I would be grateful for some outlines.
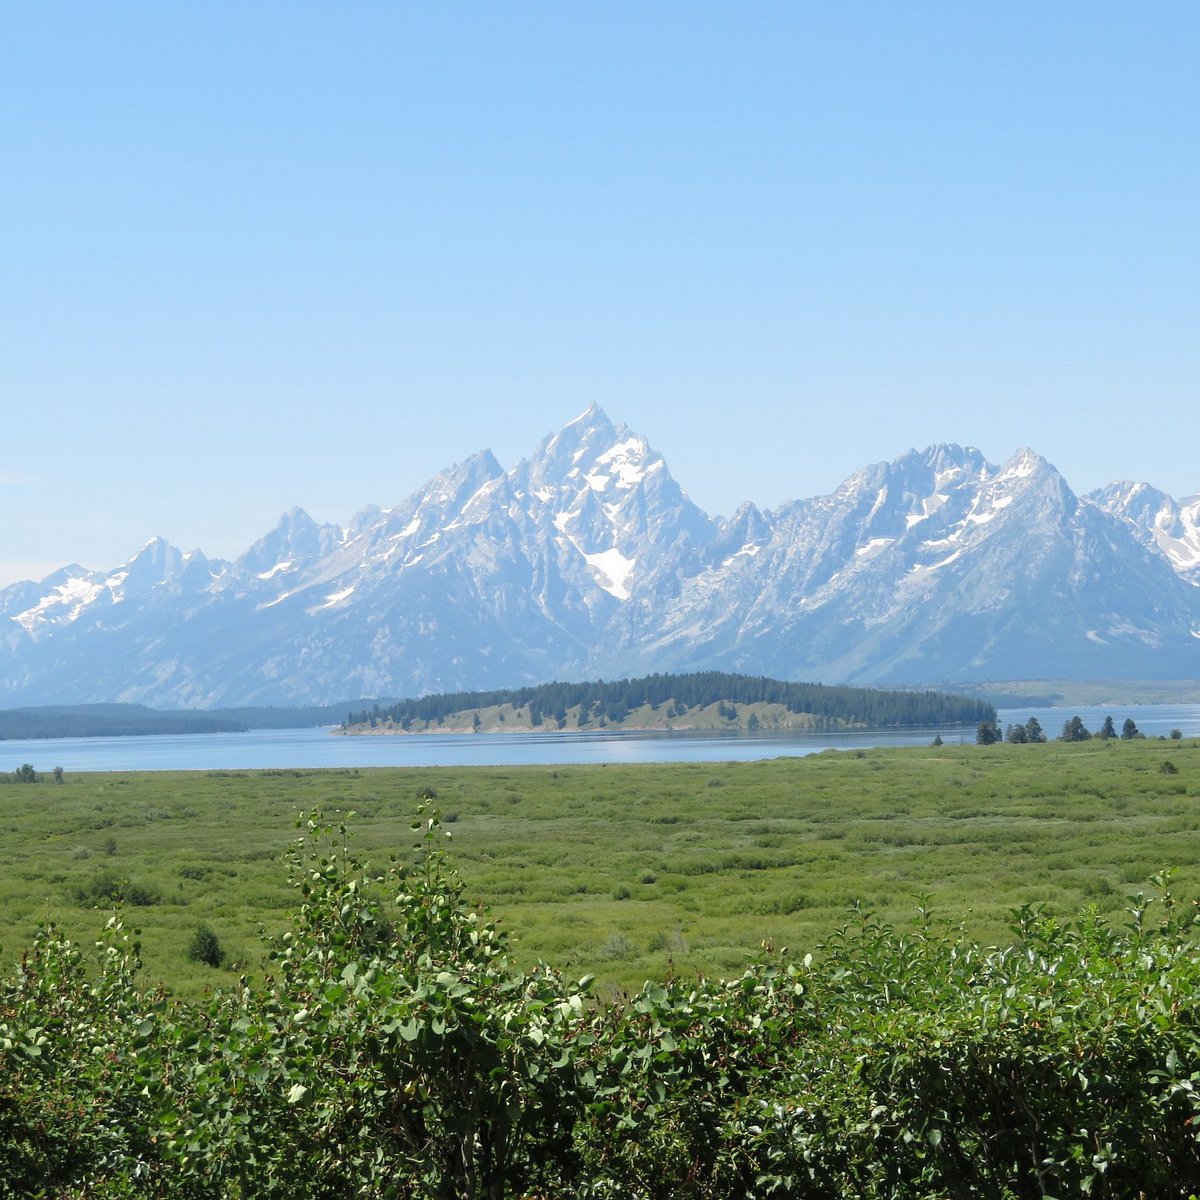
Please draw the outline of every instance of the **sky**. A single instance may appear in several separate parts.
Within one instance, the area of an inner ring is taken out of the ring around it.
[[[1115,479],[1144,480],[1179,498],[1200,492],[1196,413],[1200,358],[1200,4],[1147,2],[673,2],[226,2],[180,5],[65,0],[0,10],[0,586],[74,562],[109,570],[158,534],[184,549],[235,558],[296,504],[319,520],[344,523],[367,504],[396,505],[439,470],[487,447],[509,468],[594,402],[647,438],[694,500],[713,515],[825,493],[862,466],[942,441],[976,446],[996,463],[1031,445],[1081,494]]]

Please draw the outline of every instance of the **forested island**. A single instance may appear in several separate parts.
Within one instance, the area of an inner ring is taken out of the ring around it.
[[[985,700],[931,691],[884,690],[776,680],[764,677],[711,671],[683,674],[656,674],[639,678],[575,683],[555,682],[516,689],[435,694],[349,712],[338,731],[343,734],[455,732],[513,732],[603,729],[737,730],[751,732],[777,730],[815,731],[943,725],[972,725],[997,719],[994,706]]]

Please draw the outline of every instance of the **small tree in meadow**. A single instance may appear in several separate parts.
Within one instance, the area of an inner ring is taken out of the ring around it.
[[[1059,739],[1064,742],[1080,742],[1091,739],[1092,735],[1079,716],[1075,715],[1064,723]]]
[[[985,720],[978,723],[976,734],[976,744],[981,745],[992,745],[1002,740],[998,726],[992,721]]]
[[[203,924],[197,927],[187,949],[187,956],[190,961],[204,964],[217,969],[223,964],[225,956],[217,935],[208,925]]]

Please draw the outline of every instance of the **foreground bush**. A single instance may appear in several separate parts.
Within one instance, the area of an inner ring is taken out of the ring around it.
[[[990,950],[921,925],[904,934],[863,916],[801,969],[763,962],[732,983],[647,988],[628,1007],[606,1014],[600,1087],[580,1132],[590,1150],[583,1194],[636,1196],[969,1197],[1187,1197],[1199,1188],[1200,968],[1189,932],[1192,920],[1177,918],[1164,891],[1164,921],[1149,929],[1145,901],[1135,902],[1130,930],[1117,934],[1088,917],[1066,928],[1028,908],[1019,914],[1017,946]]]
[[[584,998],[548,970],[519,975],[508,964],[503,939],[491,924],[464,904],[458,880],[443,862],[436,819],[425,817],[423,851],[416,865],[373,876],[342,847],[293,858],[293,874],[303,899],[292,929],[270,948],[274,974],[262,985],[219,998],[201,1020],[178,1025],[175,1043],[166,1047],[159,1089],[159,1137],[176,1185],[211,1196],[506,1196],[568,1165],[580,1091],[574,1047],[585,1024]],[[309,833],[322,838],[332,833],[312,823]]]
[[[376,875],[352,857],[341,831],[313,819],[291,862],[300,902],[291,930],[269,947],[270,976],[197,1005],[174,1004],[138,981],[136,946],[114,920],[93,957],[46,932],[0,989],[0,1195],[26,1197],[664,1197],[867,1197],[871,1198],[1184,1197],[1200,1189],[1200,983],[1191,912],[1179,914],[1165,885],[1153,904],[1137,898],[1119,931],[1087,914],[1065,926],[1030,908],[1018,913],[1013,947],[986,948],[921,919],[900,931],[862,915],[801,963],[768,953],[733,981],[667,980],[607,1009],[586,1003],[586,981],[570,986],[548,968],[518,973],[508,961],[503,935],[463,901],[461,884],[444,859],[436,815],[422,811],[415,862]]]
[[[161,994],[138,983],[138,947],[114,917],[90,956],[50,928],[39,936],[13,975],[0,984],[0,1197],[82,1196],[85,1180],[95,1195],[141,1194],[123,1189],[137,1181],[148,1182],[158,1156],[152,1140],[153,1108],[144,1094],[138,1055],[152,1051],[165,1000]]]

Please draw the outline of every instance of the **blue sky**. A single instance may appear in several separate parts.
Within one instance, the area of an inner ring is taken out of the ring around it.
[[[111,568],[156,534],[211,555],[236,556],[296,503],[321,520],[345,521],[366,504],[394,505],[441,468],[487,446],[508,467],[593,402],[649,438],[696,501],[714,514],[826,492],[858,467],[942,440],[976,445],[995,462],[1030,444],[1084,492],[1118,477],[1146,480],[1179,497],[1200,492],[1195,430],[1200,357],[1200,6],[1183,3],[568,3],[222,3],[159,5],[110,1],[7,6],[0,16],[0,421],[0,584],[74,561]]]

